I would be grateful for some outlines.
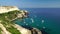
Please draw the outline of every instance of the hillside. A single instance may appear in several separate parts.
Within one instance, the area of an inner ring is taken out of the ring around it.
[[[17,19],[23,19],[27,17],[28,17],[28,12],[25,10],[19,10],[17,7],[13,6],[1,6],[0,9],[0,34],[31,34],[31,31],[21,26],[19,26],[19,25],[14,23],[13,21]],[[42,32],[38,33],[41,34],[41,33]]]

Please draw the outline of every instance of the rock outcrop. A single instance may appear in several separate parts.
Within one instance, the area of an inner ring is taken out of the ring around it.
[[[2,31],[0,31],[1,34],[41,34],[41,31],[37,30],[39,29],[34,28],[30,30],[18,25],[13,22],[13,20],[15,20],[19,18],[22,19],[28,17],[28,12],[25,10],[19,10],[17,7],[13,6],[1,6],[0,9],[0,29],[1,27]]]

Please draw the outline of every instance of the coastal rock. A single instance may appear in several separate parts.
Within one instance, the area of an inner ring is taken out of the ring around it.
[[[34,28],[30,31],[32,31],[32,34],[42,34],[42,32],[36,28]]]
[[[42,34],[42,32],[36,28],[34,28],[30,30],[26,28],[16,24],[13,26],[18,29],[16,30],[18,30],[22,33],[20,34]]]
[[[30,30],[15,23],[13,21],[19,18],[21,19],[24,18],[28,17],[28,12],[25,10],[20,10],[15,6],[0,6],[0,27],[2,31],[3,32],[0,31],[1,34],[41,34],[41,31],[35,28],[31,29]]]
[[[18,29],[21,33],[22,34],[31,34],[31,31],[19,25],[15,24],[16,25],[13,25],[16,29],[17,27],[17,31]]]
[[[32,32],[30,33],[32,34],[42,34],[41,30],[38,29],[30,26],[24,25],[25,26],[21,26],[24,28]]]

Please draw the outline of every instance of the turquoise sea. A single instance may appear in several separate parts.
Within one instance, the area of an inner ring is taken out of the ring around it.
[[[29,13],[28,17],[29,15],[29,17],[22,20],[19,19],[15,21],[16,23],[22,26],[29,27],[27,28],[32,27],[33,27],[37,28],[42,31],[43,34],[60,34],[60,8],[21,8],[19,9],[27,10]]]

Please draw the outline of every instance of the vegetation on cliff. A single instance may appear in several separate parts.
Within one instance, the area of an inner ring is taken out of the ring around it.
[[[15,10],[14,11],[10,11],[6,13],[1,13],[0,16],[0,23],[3,24],[3,25],[6,29],[8,31],[12,34],[20,34],[22,33],[18,31],[20,30],[18,30],[12,26],[12,25],[16,24],[12,21],[15,19],[20,18],[24,18],[24,16],[21,11]],[[0,27],[0,34],[1,34],[1,30],[2,30]],[[23,17],[20,17],[21,15]],[[19,15],[20,13],[20,16]],[[19,17],[18,18],[18,16],[19,16]]]
[[[1,34],[2,30],[0,27],[0,34]]]

